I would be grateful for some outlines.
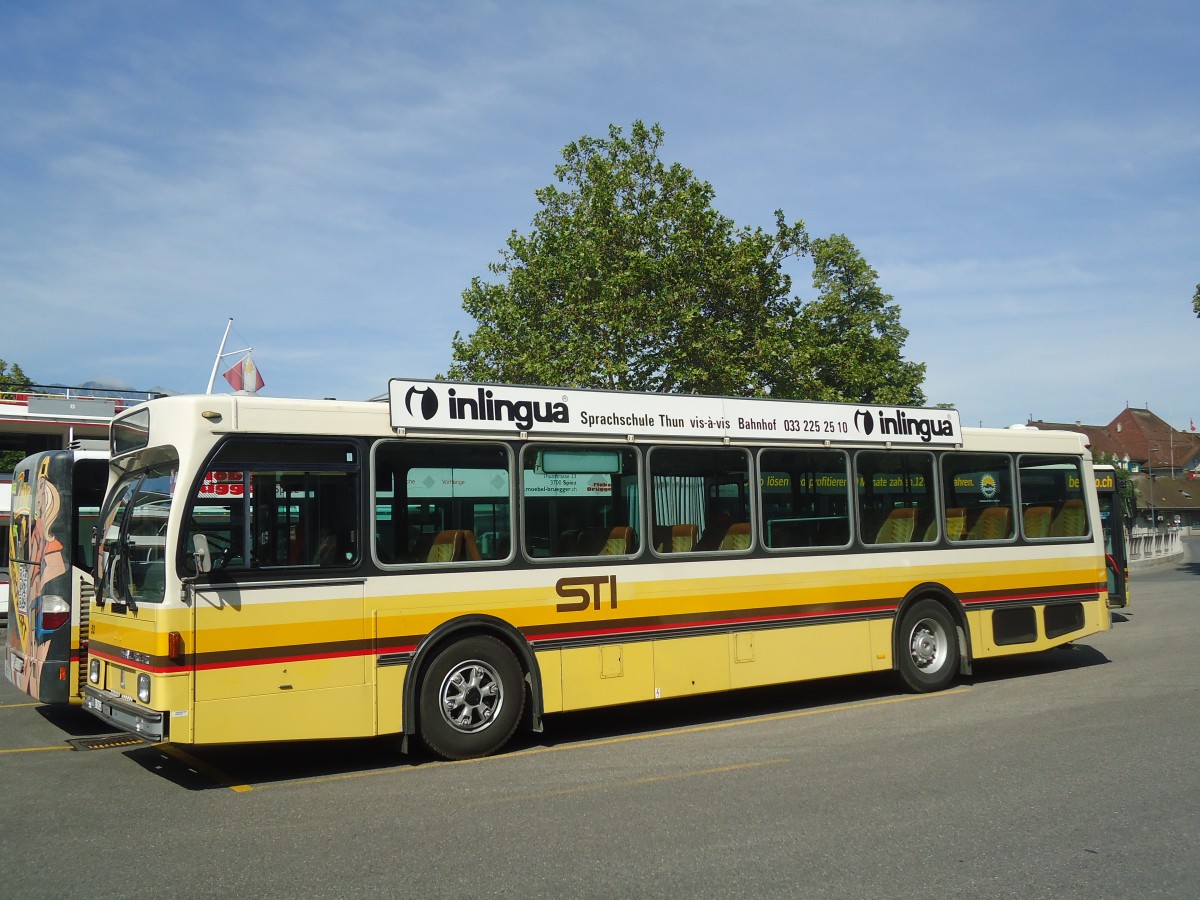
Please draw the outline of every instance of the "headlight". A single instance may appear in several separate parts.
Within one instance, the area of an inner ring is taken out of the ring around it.
[[[89,662],[89,682],[93,684],[100,684],[100,659],[91,659]]]
[[[137,680],[137,698],[143,703],[150,703],[151,683],[150,675],[145,673],[139,673]]]

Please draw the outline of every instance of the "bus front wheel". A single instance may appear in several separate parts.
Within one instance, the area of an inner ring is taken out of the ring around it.
[[[915,692],[931,692],[945,688],[952,682],[959,668],[959,654],[957,632],[951,615],[941,604],[931,599],[923,599],[912,605],[900,620],[897,644],[898,673],[905,686]]]
[[[419,704],[419,726],[422,739],[430,750],[447,759],[457,760],[486,756],[499,750],[516,731],[524,706],[524,682],[520,665],[511,650],[496,638],[481,635],[460,640],[437,653],[425,673],[421,686]]]

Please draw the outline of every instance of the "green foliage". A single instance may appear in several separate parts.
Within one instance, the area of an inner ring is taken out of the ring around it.
[[[1122,506],[1128,516],[1136,506],[1136,499],[1138,495],[1138,489],[1129,471],[1114,453],[1099,452],[1094,455],[1093,462],[1097,465],[1105,464],[1113,466],[1116,482],[1116,493],[1122,500]]]
[[[31,387],[32,381],[25,374],[19,365],[14,362],[11,366],[4,360],[0,358],[0,397],[16,392],[27,390]],[[25,454],[19,450],[0,451],[0,472],[11,474],[16,465],[24,458]]]
[[[31,387],[32,381],[25,375],[18,363],[14,363],[10,366],[5,360],[0,359],[0,394],[16,392],[27,390]]]
[[[813,285],[818,289],[818,298],[804,306],[800,330],[802,345],[807,348],[803,366],[796,367],[797,382],[790,392],[796,396],[818,400],[907,405],[920,405],[926,401],[922,389],[926,365],[904,361],[901,353],[909,331],[900,324],[900,308],[877,286],[877,273],[844,235],[832,235],[828,238],[812,240],[810,246],[814,264]]]
[[[874,274],[843,237],[811,243],[803,221],[789,222],[776,210],[774,230],[740,228],[713,208],[714,188],[680,164],[665,165],[659,158],[663,129],[636,121],[627,137],[619,126],[610,126],[607,139],[584,137],[566,147],[554,174],[558,182],[535,192],[540,205],[529,234],[511,233],[499,261],[488,266],[498,284],[475,278],[463,294],[463,308],[478,323],[470,336],[454,335],[450,379],[651,391],[825,399],[861,399],[872,396],[871,379],[882,380],[882,402],[905,402],[918,395],[924,367],[905,364],[899,372],[883,372],[888,361],[897,362],[906,331],[898,326],[899,311],[874,285]],[[821,285],[832,282],[839,265],[860,283],[852,288],[826,287],[816,309],[829,322],[808,322],[809,312],[792,294],[785,261],[807,254],[812,246],[820,247]],[[852,335],[833,334],[837,321],[854,321]],[[839,346],[822,354],[811,342],[817,339]],[[839,365],[864,368],[861,374],[833,371]],[[871,339],[888,342],[872,350]]]

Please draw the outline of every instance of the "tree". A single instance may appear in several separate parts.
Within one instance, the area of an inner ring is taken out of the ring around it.
[[[1193,308],[1198,318],[1200,318],[1200,284],[1197,284],[1193,299]]]
[[[774,233],[736,226],[712,207],[713,188],[677,162],[668,167],[658,157],[664,131],[637,121],[626,138],[619,127],[611,126],[607,140],[585,137],[567,146],[555,175],[562,188],[552,185],[535,192],[541,205],[528,236],[512,232],[499,261],[488,268],[507,283],[487,283],[476,277],[463,295],[463,308],[478,324],[469,338],[455,334],[449,378],[653,391],[751,395],[770,393],[797,314],[782,262],[807,251],[808,237],[802,221],[789,225],[777,211]]]
[[[13,363],[10,368],[8,363],[0,358],[0,395],[27,390],[31,387],[32,381],[25,375],[18,363]]]
[[[903,362],[899,353],[908,332],[899,325],[899,308],[875,284],[876,274],[842,235],[813,243],[800,219],[790,224],[777,209],[773,231],[737,226],[713,207],[714,189],[678,162],[667,166],[658,158],[664,131],[634,121],[627,138],[619,126],[610,126],[607,139],[584,137],[566,147],[554,174],[558,183],[535,191],[540,206],[528,235],[512,232],[498,262],[489,265],[499,284],[475,278],[463,294],[463,308],[478,323],[470,336],[454,335],[450,379],[651,391],[908,403],[920,398],[924,365]],[[784,263],[809,253],[816,247],[814,283],[823,293],[807,307],[794,297]]]
[[[32,385],[31,380],[27,377],[18,364],[14,363],[10,366],[5,360],[0,359],[0,397],[15,392],[28,390]],[[20,450],[2,450],[0,454],[0,472],[11,474],[16,465],[24,458],[25,454]]]
[[[926,365],[903,360],[902,349],[909,331],[900,324],[900,307],[877,284],[878,275],[844,234],[813,240],[809,243],[814,265],[813,282],[819,297],[803,307],[799,328],[800,340],[804,348],[803,363],[795,368],[796,382],[788,387],[791,395],[817,400],[906,405],[920,405],[926,401],[922,388]]]

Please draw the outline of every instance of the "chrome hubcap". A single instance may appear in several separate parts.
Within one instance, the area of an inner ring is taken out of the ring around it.
[[[939,623],[931,619],[923,619],[916,623],[910,635],[909,647],[912,660],[916,667],[923,672],[937,671],[946,662],[948,651],[948,636]]]
[[[499,714],[504,700],[501,680],[496,670],[486,663],[479,660],[471,660],[459,664],[450,670],[442,681],[439,693],[439,705],[443,719],[449,726],[462,733],[474,733],[486,728]]]

